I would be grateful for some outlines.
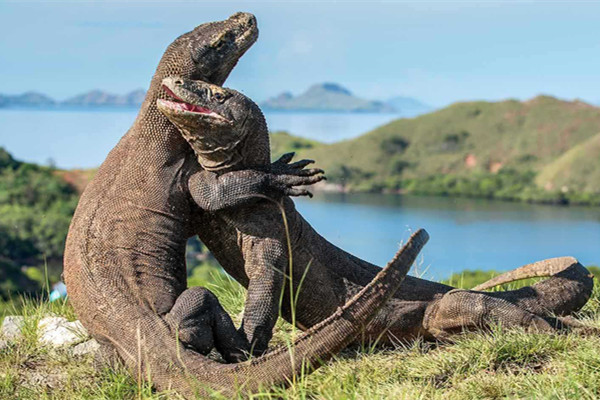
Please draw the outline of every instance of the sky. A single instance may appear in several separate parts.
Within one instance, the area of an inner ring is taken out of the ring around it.
[[[494,100],[509,98],[527,99],[539,94],[548,94],[567,99],[577,98],[600,104],[600,2],[484,1],[384,1],[380,2],[254,1],[120,2],[62,1],[44,2],[0,0],[0,93],[15,94],[30,90],[40,91],[60,100],[96,88],[116,93],[125,93],[138,88],[146,88],[164,49],[177,36],[204,22],[223,19],[237,11],[249,11],[257,16],[260,32],[259,40],[242,59],[226,84],[260,101],[286,90],[298,94],[314,83],[335,82],[343,85],[359,96],[372,99],[385,99],[396,96],[414,97],[435,106],[442,106],[456,101],[481,99]]]

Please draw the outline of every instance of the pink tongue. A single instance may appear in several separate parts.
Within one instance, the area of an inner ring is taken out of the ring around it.
[[[183,108],[188,111],[200,113],[205,113],[207,114],[211,112],[211,110],[195,105],[190,104],[186,103],[183,103]]]

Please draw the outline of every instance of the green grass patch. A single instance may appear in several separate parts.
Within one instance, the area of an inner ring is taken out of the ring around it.
[[[252,397],[258,399],[483,399],[520,398],[594,399],[600,397],[600,337],[575,333],[563,334],[539,334],[495,327],[491,333],[467,333],[457,336],[453,344],[426,343],[419,340],[390,349],[345,350],[312,375],[302,376],[288,389],[277,388]],[[75,360],[63,351],[50,351],[38,346],[36,340],[36,325],[42,316],[53,313],[74,319],[73,309],[64,301],[49,303],[42,300],[20,299],[20,310],[27,319],[24,339],[0,352],[0,399],[167,399],[176,398],[172,392],[155,392],[148,383],[139,385],[124,369],[95,369],[91,357]],[[239,325],[245,297],[245,289],[218,272],[212,281],[204,282],[219,298],[225,308]],[[590,300],[579,315],[590,324],[600,325],[600,288],[596,288]],[[289,324],[279,319],[272,345],[289,343],[295,332]],[[462,282],[471,286],[487,279],[491,274],[480,275],[465,273]]]

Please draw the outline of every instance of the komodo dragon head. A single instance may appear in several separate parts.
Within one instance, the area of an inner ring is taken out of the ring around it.
[[[258,39],[258,31],[256,19],[252,14],[239,12],[234,14],[225,20],[221,21],[206,23],[198,26],[192,31],[182,35],[169,45],[160,62],[154,77],[162,80],[165,76],[178,75],[196,79],[201,79],[218,84],[223,84],[231,71],[235,66],[240,58],[252,45]]]
[[[268,165],[270,155],[269,139],[266,121],[259,107],[251,99],[236,91],[201,81],[185,79],[178,77],[168,77],[162,81],[163,89],[171,96],[171,100],[157,99],[157,105],[160,111],[179,129],[183,136],[190,144],[204,169],[212,171],[221,171]]]

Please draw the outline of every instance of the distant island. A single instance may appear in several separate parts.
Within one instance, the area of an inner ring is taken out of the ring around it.
[[[64,101],[58,101],[44,94],[32,91],[17,95],[10,95],[0,94],[0,108],[19,107],[44,108],[63,107],[139,107],[143,102],[146,92],[142,89],[138,89],[124,95],[118,95],[99,90],[94,90],[69,98]]]
[[[395,112],[398,110],[383,102],[366,100],[355,96],[347,89],[335,83],[322,83],[313,85],[300,95],[294,97],[290,92],[285,92],[262,103],[261,107],[266,110],[323,111],[354,112]]]
[[[376,113],[397,113],[404,117],[413,117],[433,111],[434,108],[413,98],[398,96],[385,101],[373,100],[367,100],[357,96],[347,89],[337,83],[323,83],[313,85],[300,95],[295,96],[289,92],[285,92],[260,104],[265,111],[298,111]],[[145,97],[144,89],[138,89],[123,95],[119,95],[96,89],[74,96],[63,101],[58,101],[45,94],[32,91],[16,95],[0,94],[0,108],[21,107],[34,108],[87,107],[121,107],[138,108],[142,103]]]
[[[336,83],[319,83],[311,86],[304,92],[297,96],[289,92],[284,92],[261,103],[261,107],[265,110],[298,111],[341,112],[352,112],[399,113],[408,118],[432,111],[433,107],[427,105],[416,99],[405,97],[396,97],[387,101],[369,100],[356,96],[348,89]]]

